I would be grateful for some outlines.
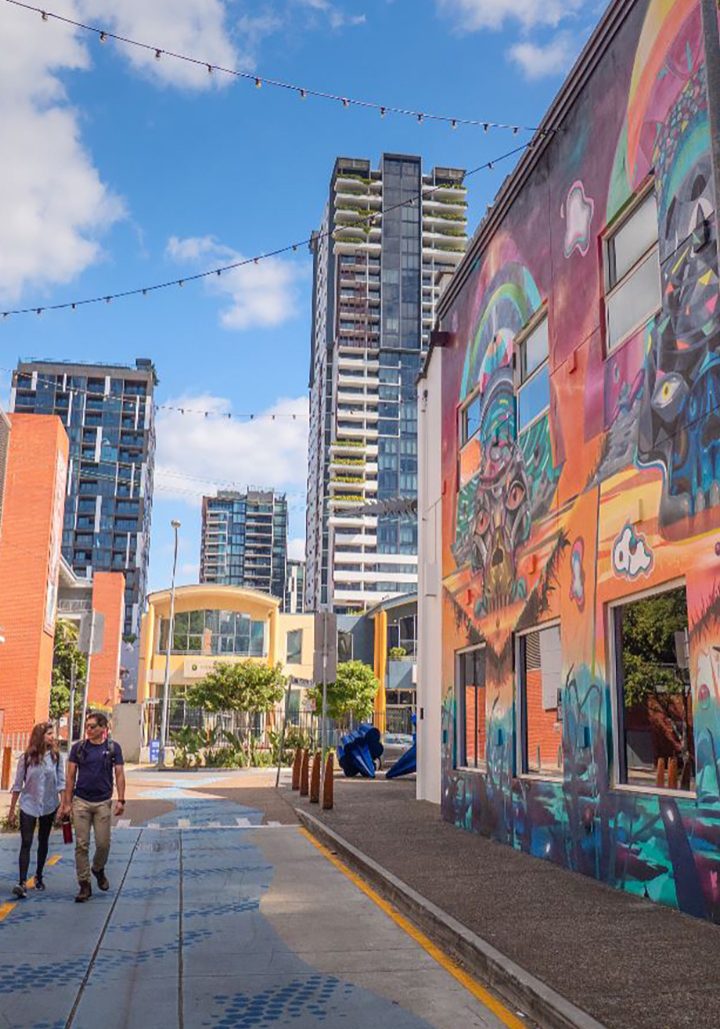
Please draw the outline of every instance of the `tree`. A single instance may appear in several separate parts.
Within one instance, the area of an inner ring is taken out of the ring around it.
[[[358,660],[338,663],[336,681],[327,684],[327,713],[332,719],[342,720],[349,715],[360,721],[367,720],[372,716],[374,699],[380,685],[370,666]],[[322,714],[322,685],[317,685],[307,692],[315,703],[316,713]]]
[[[655,713],[671,732],[678,749],[683,771],[683,786],[689,788],[692,759],[689,736],[691,715],[689,703],[690,683],[688,672],[678,666],[675,634],[687,632],[688,620],[685,588],[677,588],[637,601],[624,608],[622,626],[623,688],[626,709],[643,705],[649,718]]]
[[[76,711],[81,707],[87,671],[87,658],[78,648],[78,626],[74,623],[58,618],[56,625],[54,644],[54,652],[51,689],[50,694],[50,717],[56,721],[69,712],[70,704],[71,669],[74,663],[76,687]]]
[[[280,663],[272,667],[248,660],[234,663],[217,662],[210,673],[199,682],[188,689],[186,698],[189,705],[211,712],[231,711],[249,713],[263,713],[271,709],[283,696],[285,681]]]
[[[682,588],[661,593],[630,604],[623,610],[622,639],[625,702],[627,706],[645,702],[651,696],[683,695],[687,683],[679,673],[675,648],[675,633],[687,629],[687,609],[685,592]]]

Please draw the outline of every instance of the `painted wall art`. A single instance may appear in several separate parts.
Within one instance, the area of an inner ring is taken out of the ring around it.
[[[452,340],[443,350],[443,813],[455,823],[619,888],[720,922],[720,327],[717,226],[701,9],[696,0],[640,0],[630,11],[480,254],[442,323]],[[484,647],[476,679],[459,674],[464,653]],[[474,733],[483,751],[469,769],[466,748]]]

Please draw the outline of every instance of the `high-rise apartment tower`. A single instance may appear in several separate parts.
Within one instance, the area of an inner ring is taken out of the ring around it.
[[[44,360],[19,361],[12,380],[11,409],[17,412],[59,416],[69,436],[70,448],[61,553],[79,576],[91,578],[94,571],[122,571],[126,581],[123,635],[139,637],[140,619],[146,595],[155,448],[153,393],[157,380],[152,360],[137,358],[134,366],[90,364]]]
[[[217,495],[203,497],[200,582],[242,586],[270,594],[284,601],[286,588],[288,512],[286,495],[272,491],[249,490],[245,492],[219,491]]]
[[[463,170],[437,167],[423,175],[421,157],[384,154],[377,170],[365,159],[337,158],[321,229],[313,238],[314,272],[310,380],[310,418],[306,560],[306,609],[327,607],[341,613],[362,609],[378,601],[414,590],[417,580],[417,524],[415,516],[359,513],[351,509],[379,500],[417,496],[417,420],[415,382],[434,321],[441,280],[458,265],[467,244],[466,199]]]

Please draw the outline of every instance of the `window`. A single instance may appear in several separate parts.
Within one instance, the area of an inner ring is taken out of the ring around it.
[[[559,624],[538,628],[518,638],[519,702],[521,733],[521,772],[550,778],[561,777],[563,768],[562,757],[561,692],[562,686],[562,655]]]
[[[486,758],[486,706],[485,647],[482,646],[456,654],[456,689],[458,710],[460,719],[458,746],[458,761],[461,766],[475,768],[484,767]]]
[[[287,633],[286,650],[287,648],[287,664],[297,664],[301,663],[302,657],[302,628],[296,630],[292,630]]]
[[[544,413],[548,409],[550,400],[548,319],[544,315],[541,321],[533,325],[526,334],[516,343],[517,361],[517,428],[519,434]]]
[[[180,612],[175,615],[172,650],[176,653],[192,653],[210,655],[265,656],[265,624],[261,621],[253,621],[245,614],[215,610],[199,610],[190,612]],[[163,617],[160,622],[160,631],[158,641],[158,653],[166,651],[169,620]]]
[[[477,394],[462,408],[460,417],[461,419],[461,446],[468,442],[478,431],[480,427],[481,401],[479,394]]]
[[[337,660],[339,664],[353,660],[353,638],[351,632],[339,630],[337,636]]]
[[[618,779],[620,783],[650,787],[658,786],[690,791],[695,787],[693,712],[688,656],[688,622],[686,592],[684,584],[613,608],[617,681],[619,758]]]
[[[657,205],[654,192],[649,192],[607,239],[607,345],[609,350],[615,347],[634,330],[643,325],[661,307],[661,293],[658,238]]]

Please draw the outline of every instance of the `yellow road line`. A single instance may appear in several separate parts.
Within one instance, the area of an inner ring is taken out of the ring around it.
[[[330,862],[402,929],[424,949],[431,957],[488,1009],[509,1029],[527,1029],[527,1023],[521,1020],[460,966],[456,961],[446,954],[392,905],[382,897],[306,829],[301,827],[301,832],[323,855]]]
[[[4,920],[16,906],[16,902],[7,902],[0,905],[0,923]]]
[[[7,902],[0,904],[0,922],[4,921],[17,905],[17,901],[13,902]],[[51,866],[58,863],[62,856],[60,853],[52,856],[47,860],[46,864]],[[26,884],[28,889],[34,888],[35,882],[35,877],[33,876],[28,879]]]

